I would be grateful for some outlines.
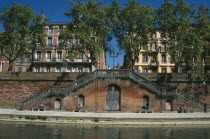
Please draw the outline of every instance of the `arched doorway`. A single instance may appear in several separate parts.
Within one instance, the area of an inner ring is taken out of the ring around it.
[[[55,105],[55,110],[61,110],[61,99],[60,98],[56,98],[55,100],[55,104],[54,107]]]
[[[173,111],[173,105],[171,100],[167,100],[166,103],[166,110],[169,111]]]
[[[84,107],[84,96],[83,95],[79,95],[78,100],[78,105],[81,105],[79,106]]]
[[[147,109],[145,108],[149,106],[149,97],[147,96],[143,96],[143,100],[142,107],[143,109]]]
[[[106,110],[113,111],[119,111],[120,109],[120,88],[118,86],[114,85],[110,85],[107,90],[106,99]]]

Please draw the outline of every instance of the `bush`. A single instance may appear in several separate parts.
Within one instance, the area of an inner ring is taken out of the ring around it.
[[[99,120],[100,119],[96,118],[95,117],[94,122],[99,122]]]
[[[26,116],[25,119],[30,120],[37,120],[37,117],[35,116]]]
[[[41,120],[46,120],[47,118],[47,116],[38,116],[38,119]]]

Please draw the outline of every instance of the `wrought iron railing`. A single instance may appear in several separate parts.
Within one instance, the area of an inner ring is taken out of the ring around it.
[[[137,83],[141,86],[147,89],[152,93],[153,93],[158,96],[171,95],[175,95],[178,97],[177,98],[202,110],[204,110],[204,103],[195,98],[187,93],[186,92],[175,89],[172,90],[166,87],[162,87],[154,83],[134,72],[130,70],[97,70],[93,72],[92,72],[81,77],[77,79],[72,83],[69,85],[65,87],[54,86],[47,89],[19,103],[20,107],[23,107],[28,106],[44,98],[53,93],[57,93],[66,94],[72,93],[75,89],[79,88],[92,81],[99,78],[118,78],[131,80]],[[210,106],[207,107],[210,109]]]
[[[177,95],[178,95],[178,98],[185,102],[186,102],[202,110],[204,110],[204,106],[205,104],[199,100],[194,97],[183,91],[181,91],[177,89],[175,90]]]
[[[43,99],[44,98],[45,98],[52,93],[58,93],[63,91],[61,90],[65,91],[64,87],[57,86],[53,86],[51,87],[50,87],[39,93],[34,95],[35,96],[32,96],[27,99],[23,101],[18,103],[19,109],[21,109],[25,107],[35,103],[36,102],[37,102]]]

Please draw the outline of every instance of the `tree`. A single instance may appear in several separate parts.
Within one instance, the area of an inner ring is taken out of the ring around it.
[[[148,47],[151,42],[151,35],[153,31],[154,27],[154,22],[153,9],[148,5],[141,5],[135,0],[129,0],[125,7],[121,8],[117,11],[118,8],[114,8],[118,19],[114,19],[114,26],[113,31],[118,42],[119,47],[123,50],[125,50],[127,57],[131,60],[132,64],[132,69],[134,69],[135,60],[139,57],[140,50],[145,49],[143,50],[148,50]]]
[[[19,57],[23,56],[25,52],[29,49],[30,45],[29,40],[30,42],[30,29],[29,24],[33,17],[33,12],[31,8],[27,5],[22,6],[22,5],[14,3],[13,3],[11,7],[7,8],[4,7],[0,14],[0,21],[2,22],[4,29],[5,30],[1,36],[0,40],[1,42],[1,48],[2,52],[9,62],[9,66],[8,71],[12,71],[13,62]]]
[[[205,64],[204,61],[206,62],[210,60],[210,59],[206,59],[208,58],[206,57],[210,55],[210,9],[204,5],[202,3],[202,5],[198,7],[195,17],[195,27],[197,30],[198,35],[199,33],[200,38],[203,42],[204,43],[203,48],[202,59],[204,60],[202,64]]]
[[[167,37],[165,38],[163,37],[162,41],[164,41],[169,47],[168,46],[168,51],[177,68],[184,64],[186,65],[186,70],[189,72],[195,72],[196,67],[200,66],[200,65],[196,63],[196,58],[200,58],[202,53],[203,47],[203,42],[200,38],[199,34],[198,34],[193,22],[194,21],[195,11],[193,5],[188,6],[184,1],[185,0],[176,0],[176,3],[174,4],[168,0],[165,0],[164,2],[157,11],[157,26],[160,30],[163,36]]]
[[[40,11],[42,12],[39,14],[34,16],[32,20],[32,23],[30,25],[30,29],[31,41],[30,39],[32,54],[32,62],[30,67],[30,71],[32,71],[33,64],[34,58],[34,52],[36,47],[42,47],[44,50],[46,45],[46,41],[45,39],[46,35],[43,30],[43,29],[46,25],[46,23],[49,19],[44,17],[44,11]]]
[[[4,32],[1,34],[0,39],[0,49],[5,57],[7,58],[9,62],[9,66],[8,71],[12,71],[13,64],[16,59],[19,58],[24,57],[25,54],[39,42],[43,42],[43,34],[42,36],[43,30],[43,24],[45,20],[42,16],[42,14],[35,16],[34,17],[33,10],[27,5],[21,5],[16,3],[12,3],[11,7],[7,8],[3,7],[1,12],[0,13],[0,21],[2,24],[4,28]]]
[[[88,0],[86,3],[79,0],[78,1],[77,3],[71,1],[71,6],[70,11],[65,13],[65,15],[72,19],[72,24],[68,24],[70,25],[68,29],[69,33],[65,30],[64,33],[70,35],[73,31],[73,37],[79,40],[79,43],[75,45],[74,46],[72,50],[73,53],[80,53],[84,54],[91,59],[92,65],[96,65],[97,63],[97,58],[101,56],[105,49],[105,39],[110,29],[107,21],[108,19],[106,15],[107,15],[107,8],[104,6],[102,6],[102,2],[97,2],[93,0]],[[61,36],[67,36],[62,34],[61,34]],[[86,55],[89,53],[91,55]]]

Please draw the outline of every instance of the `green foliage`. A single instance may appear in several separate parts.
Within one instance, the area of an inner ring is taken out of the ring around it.
[[[166,0],[164,2],[156,12],[156,20],[157,26],[160,30],[163,36],[162,41],[164,41],[169,47],[168,46],[168,51],[171,56],[172,59],[175,63],[176,67],[177,67],[181,66],[184,62],[186,65],[187,71],[194,72],[192,73],[199,72],[200,72],[201,68],[201,63],[197,63],[196,59],[199,58],[204,58],[203,55],[203,47],[205,43],[203,39],[204,35],[203,36],[199,28],[203,26],[205,22],[203,22],[210,19],[206,19],[207,15],[203,16],[201,18],[202,12],[200,12],[207,9],[203,8],[199,8],[197,12],[197,10],[194,6],[193,4],[189,5],[186,4],[184,0],[176,0],[176,4],[171,2],[172,1]],[[209,25],[209,20],[208,23]],[[199,23],[200,25],[197,24]]]
[[[110,31],[108,24],[107,12],[107,8],[104,6],[102,6],[102,2],[98,2],[93,0],[88,0],[87,2],[83,2],[79,0],[77,3],[71,1],[71,5],[70,12],[63,13],[67,16],[71,19],[72,19],[72,24],[69,24],[68,28],[62,31],[60,37],[65,41],[69,38],[66,37],[73,32],[74,34],[73,38],[74,37],[75,39],[79,39],[79,42],[72,47],[71,52],[73,55],[80,54],[84,54],[91,59],[92,64],[96,64],[96,61],[105,49],[104,45],[106,36],[108,35],[108,31]],[[86,55],[88,51],[90,55]],[[66,44],[65,42],[63,43]]]
[[[100,119],[96,118],[92,120],[95,122],[99,122],[99,120]]]
[[[26,116],[25,119],[30,120],[37,120],[37,116]]]
[[[46,35],[43,30],[44,26],[45,28],[46,23],[48,20],[48,18],[45,18],[44,15],[44,11],[41,11],[41,13],[37,15],[34,15],[34,16],[32,20],[32,24],[30,26],[31,36],[31,40],[30,45],[31,43],[32,56],[34,56],[33,54],[35,50],[36,47],[40,47],[44,50],[45,50],[46,42],[46,40],[45,39]],[[34,61],[34,57],[32,57],[32,61]]]
[[[10,65],[8,71],[12,71],[12,66],[14,61],[18,58],[24,57],[25,54],[32,48],[33,44],[35,44],[38,42],[43,42],[43,34],[40,32],[43,32],[43,25],[45,24],[42,24],[45,19],[43,18],[42,14],[35,16],[34,17],[33,10],[27,5],[21,5],[16,3],[12,3],[11,7],[7,8],[3,7],[1,12],[0,13],[0,22],[1,22],[4,29],[4,32],[0,34],[0,49],[3,54],[8,60]]]
[[[126,54],[128,57],[132,62],[132,68],[134,68],[134,63],[137,58],[138,58],[140,50],[145,49],[143,50],[148,50],[148,46],[151,42],[151,35],[154,29],[154,22],[153,9],[148,5],[141,5],[135,0],[129,0],[125,7],[117,7],[116,4],[112,4],[114,10],[113,13],[115,12],[116,16],[117,17],[113,19],[113,25],[114,23],[113,30],[114,34],[117,39],[120,48],[124,50],[125,50]]]
[[[25,119],[30,120],[38,120],[36,119],[41,120],[46,120],[47,118],[47,116],[26,116]]]
[[[47,118],[47,116],[37,116],[37,119],[42,120],[44,120],[44,122]]]

